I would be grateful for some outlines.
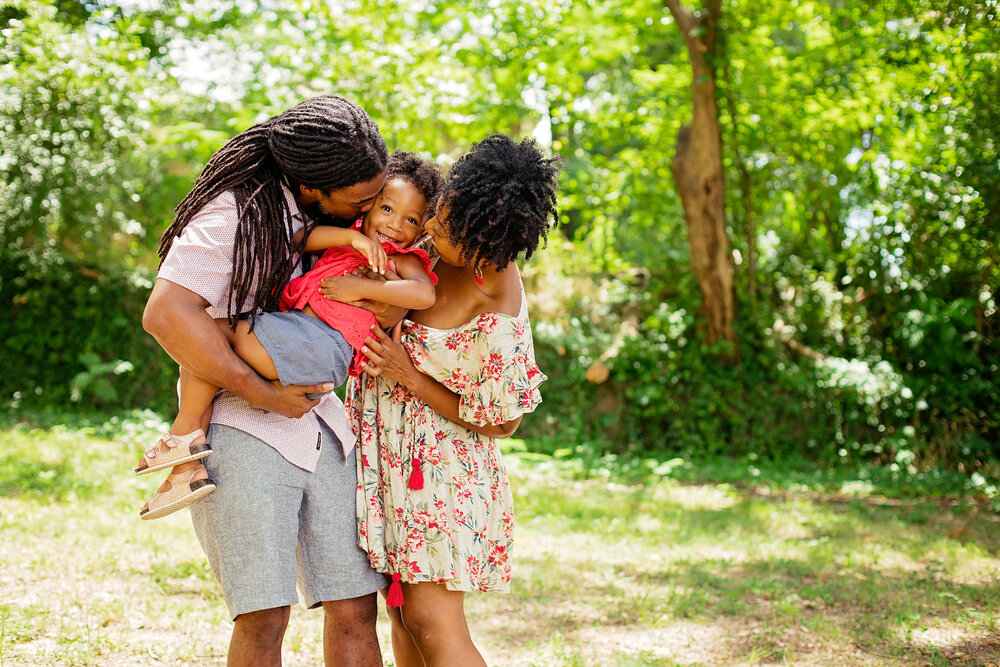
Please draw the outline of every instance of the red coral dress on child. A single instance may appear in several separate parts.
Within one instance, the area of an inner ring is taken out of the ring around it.
[[[320,282],[326,277],[338,277],[368,265],[367,259],[351,247],[340,246],[327,249],[312,269],[307,273],[290,281],[283,291],[280,300],[280,310],[302,309],[308,304],[324,322],[338,331],[356,352],[349,374],[356,377],[360,372],[360,364],[363,360],[360,350],[377,320],[371,312],[362,308],[326,298],[319,291]],[[388,256],[407,253],[417,255],[434,286],[439,281],[431,269],[431,259],[427,251],[414,247],[402,247],[390,240],[382,240],[382,247]],[[361,223],[360,219],[351,228],[360,232]]]

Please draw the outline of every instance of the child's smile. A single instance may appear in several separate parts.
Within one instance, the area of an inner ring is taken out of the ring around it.
[[[378,196],[372,208],[365,216],[362,226],[362,233],[379,241],[392,241],[402,247],[408,247],[422,233],[424,212],[426,205],[426,200],[422,193],[412,184],[400,178],[389,178]]]

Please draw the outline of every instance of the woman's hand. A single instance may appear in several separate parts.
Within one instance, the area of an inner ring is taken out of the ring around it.
[[[393,328],[391,338],[382,330],[376,326],[371,327],[372,335],[367,339],[361,351],[368,359],[362,363],[362,368],[369,374],[373,376],[381,376],[412,388],[414,380],[420,377],[421,373],[414,365],[408,353],[401,343],[401,323],[397,323]]]

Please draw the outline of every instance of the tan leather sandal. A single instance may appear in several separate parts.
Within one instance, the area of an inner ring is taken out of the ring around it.
[[[167,433],[162,434],[153,446],[146,450],[140,464],[134,469],[135,475],[141,475],[177,465],[186,462],[204,458],[212,453],[211,445],[205,441],[205,435],[202,429],[198,429],[194,432],[182,435]]]
[[[204,465],[200,464],[191,469],[169,477],[140,511],[140,518],[146,520],[157,519],[168,515],[193,503],[213,492],[216,488],[214,482],[208,477],[207,470]],[[199,480],[194,477],[204,475]]]

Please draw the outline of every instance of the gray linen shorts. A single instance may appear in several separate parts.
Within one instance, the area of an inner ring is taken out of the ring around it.
[[[345,464],[340,443],[332,431],[323,424],[316,440],[322,451],[314,474],[290,464],[271,446],[237,429],[213,423],[208,434],[214,453],[203,460],[218,489],[190,507],[194,528],[220,586],[231,617],[260,610],[297,604],[296,582],[306,606],[313,609],[323,602],[365,596],[386,586],[385,577],[372,569],[364,552],[358,547],[355,504],[356,468],[354,449]]]
[[[255,316],[254,332],[275,365],[281,385],[309,385],[331,382],[336,386],[342,385],[346,380],[355,351],[346,341],[341,333],[323,321],[296,310],[284,312],[261,313]]]

